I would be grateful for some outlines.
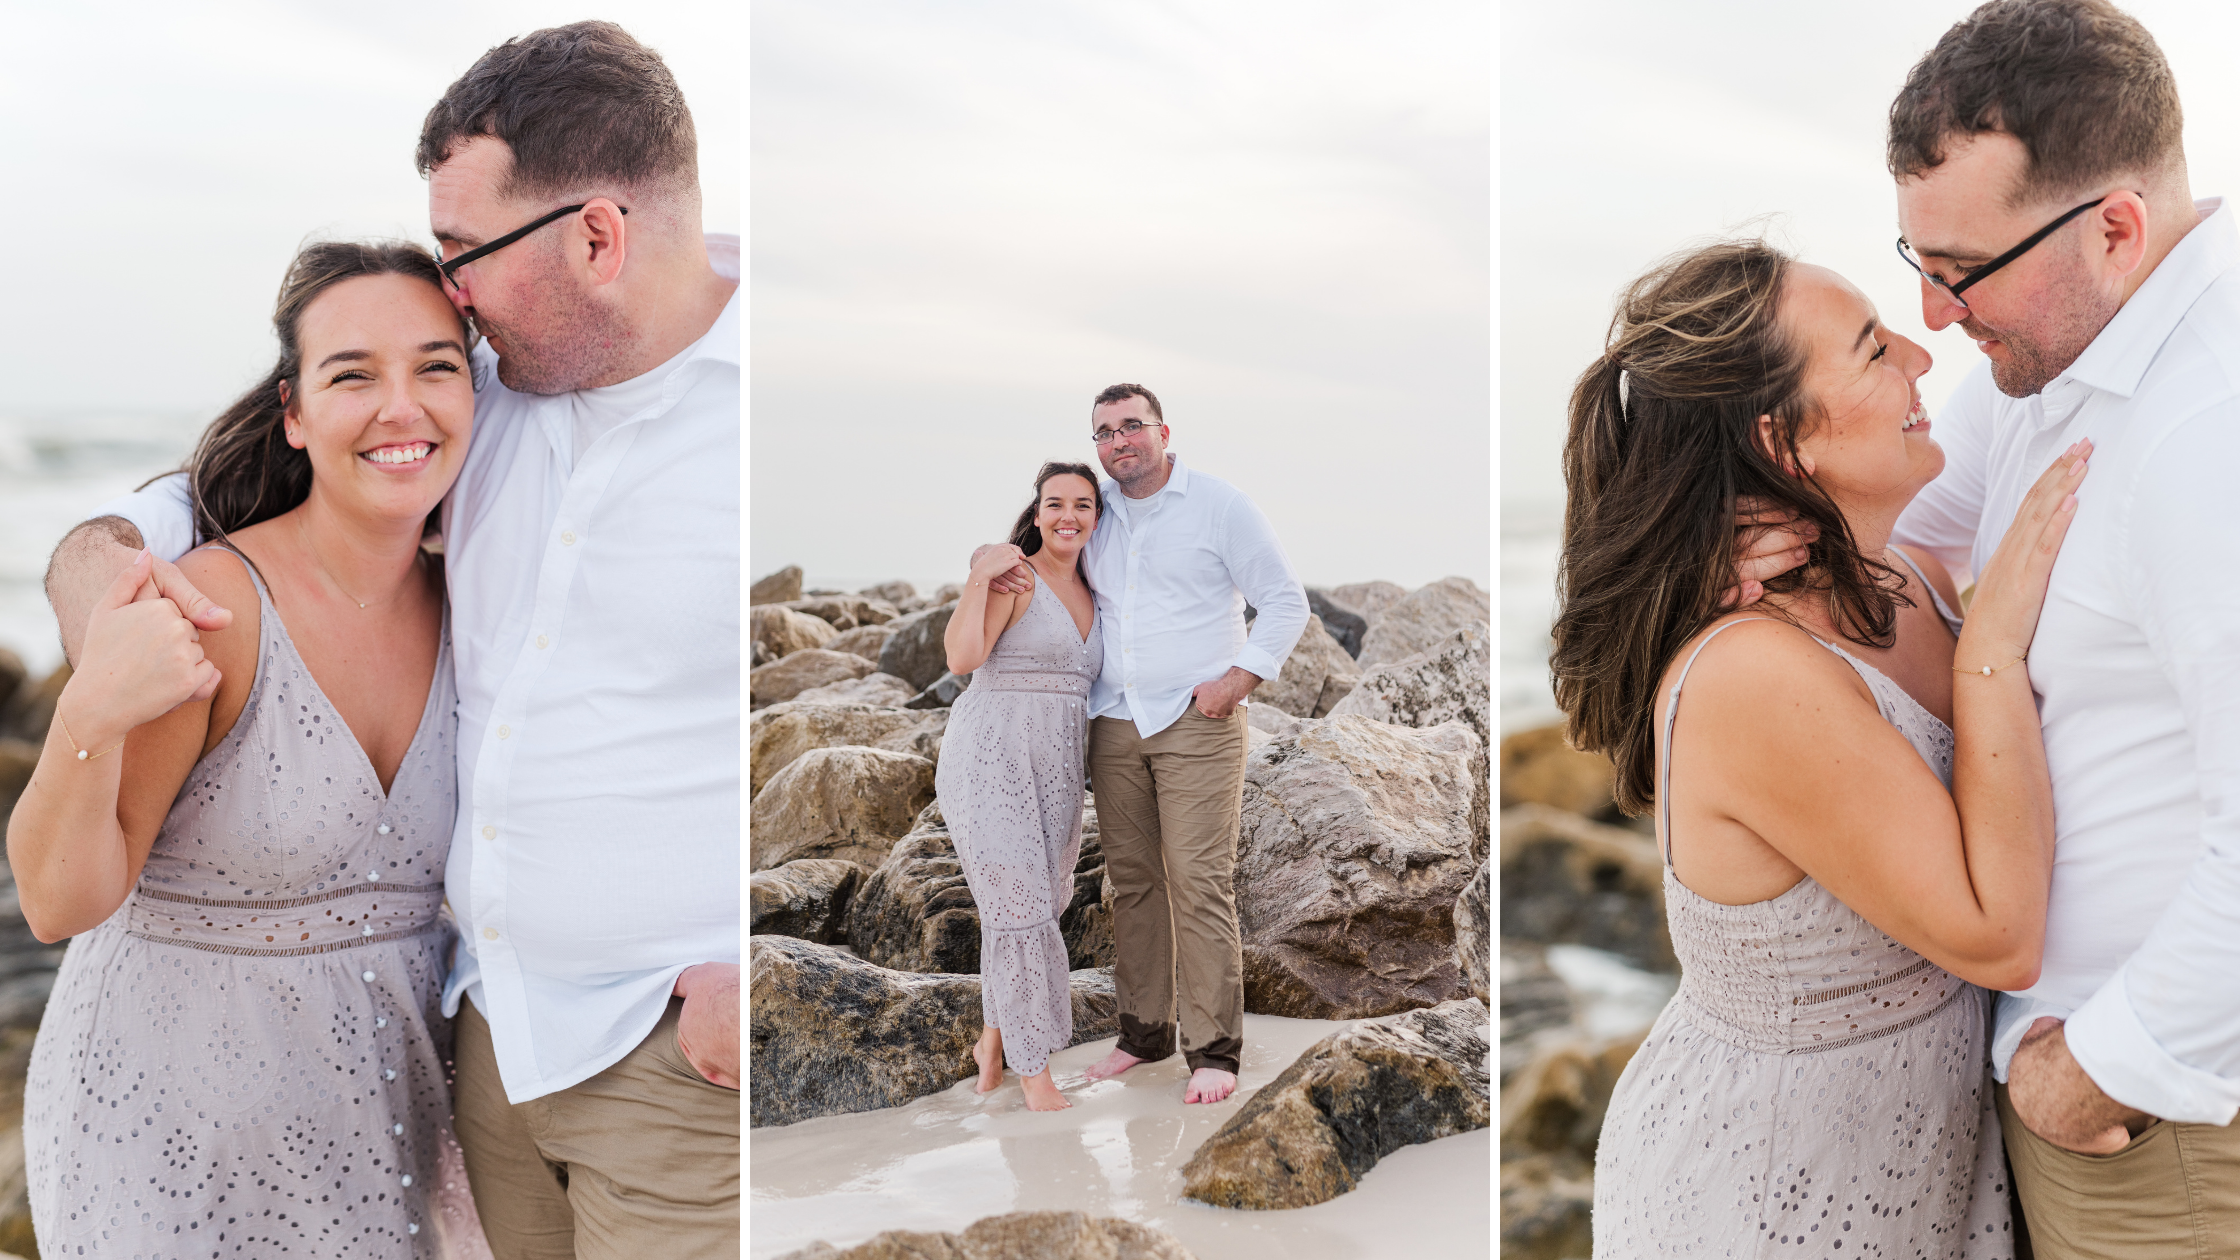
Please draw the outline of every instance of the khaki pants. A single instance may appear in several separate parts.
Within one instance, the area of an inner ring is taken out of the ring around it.
[[[645,1041],[612,1067],[574,1086],[518,1105],[508,1103],[498,1073],[488,1025],[470,1001],[463,1001],[456,1022],[455,1124],[478,1214],[496,1260],[734,1260],[740,1253],[739,1094],[704,1080],[684,1057],[675,1040],[682,1001],[672,996],[662,1019]]]
[[[1106,868],[1115,890],[1114,923],[1120,1049],[1143,1060],[1161,1060],[1175,1052],[1179,990],[1180,1044],[1189,1065],[1238,1072],[1244,1014],[1241,949],[1233,887],[1247,741],[1245,709],[1226,719],[1209,719],[1192,706],[1173,725],[1146,740],[1131,721],[1106,717],[1092,722],[1089,759]]]
[[[2156,1121],[2114,1155],[2083,1155],[2058,1147],[2027,1131],[2013,1110],[2006,1085],[1999,1085],[1995,1097],[2035,1260],[2203,1260],[2240,1256],[2240,1127]]]

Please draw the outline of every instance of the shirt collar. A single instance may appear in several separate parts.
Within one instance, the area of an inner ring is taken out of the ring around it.
[[[1190,477],[1187,465],[1171,451],[1166,454],[1170,464],[1170,472],[1167,482],[1155,493],[1142,499],[1133,499],[1126,495],[1115,479],[1107,479],[1102,487],[1108,502],[1117,506],[1123,521],[1132,521],[1135,512],[1151,509],[1163,495],[1187,495]]]
[[[2130,398],[2165,342],[2199,297],[2218,276],[2240,264],[2240,227],[2222,198],[2206,198],[2193,203],[2201,219],[2173,248],[2071,366],[2057,380],[2072,380],[2091,389]]]

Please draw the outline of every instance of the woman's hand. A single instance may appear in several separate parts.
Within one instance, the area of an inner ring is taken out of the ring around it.
[[[198,628],[181,614],[179,607],[149,584],[154,560],[145,550],[113,583],[89,616],[79,662],[57,706],[76,745],[90,755],[114,746],[130,731],[191,700],[209,699],[219,682],[219,671],[203,655]]]
[[[1964,672],[1999,667],[2026,652],[2034,636],[2053,565],[2078,505],[2074,493],[2084,477],[2093,445],[2088,438],[2067,449],[2033,485],[1993,557],[1978,578],[1954,666]]]
[[[1026,562],[1024,554],[1016,545],[1006,543],[991,545],[977,553],[968,576],[970,581],[982,583]]]

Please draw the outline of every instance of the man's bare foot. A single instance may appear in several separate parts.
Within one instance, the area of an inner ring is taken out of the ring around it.
[[[1046,1067],[1043,1072],[1032,1076],[1022,1076],[1021,1081],[1029,1109],[1037,1111],[1053,1111],[1069,1108],[1072,1104],[1056,1086],[1050,1070]]]
[[[1198,1068],[1192,1073],[1185,1095],[1185,1103],[1213,1103],[1222,1101],[1233,1093],[1238,1081],[1234,1074],[1214,1068]]]
[[[983,1032],[973,1049],[973,1055],[979,1068],[979,1075],[975,1085],[975,1093],[984,1094],[1000,1086],[1003,1078],[1003,1055],[1000,1029],[985,1025]]]
[[[1144,1061],[1117,1048],[1083,1073],[1086,1080],[1093,1081],[1114,1078]]]

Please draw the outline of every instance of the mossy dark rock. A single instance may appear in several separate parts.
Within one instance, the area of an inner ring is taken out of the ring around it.
[[[847,943],[864,960],[899,970],[954,974],[979,973],[980,928],[976,903],[937,800],[921,812],[909,833],[897,841],[854,898],[847,923]],[[1104,861],[1098,842],[1094,807],[1085,809],[1083,846],[1076,863],[1071,900],[1060,915],[1060,929],[1069,949],[1069,965],[1076,969],[1109,966],[1113,963],[1110,909],[1104,898]]]
[[[799,859],[768,870],[752,873],[749,894],[749,935],[785,935],[827,944],[844,943],[847,907],[868,871],[858,863],[839,859]]]

